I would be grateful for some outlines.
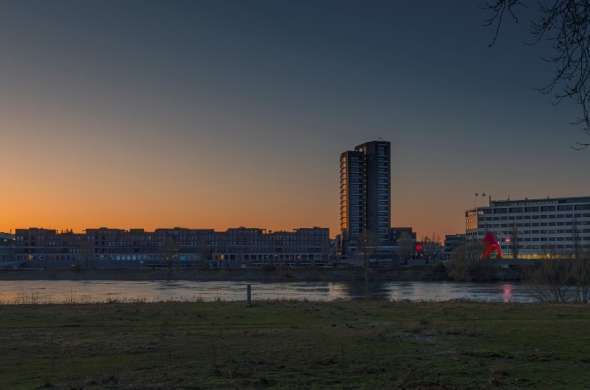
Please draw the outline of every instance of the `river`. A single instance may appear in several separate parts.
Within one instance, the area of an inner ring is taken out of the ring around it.
[[[245,299],[246,282],[150,281],[0,281],[0,303],[7,304],[52,303],[87,303],[117,301],[127,302],[132,301],[156,302],[161,301],[236,301]],[[374,298],[395,301],[405,300],[414,301],[445,301],[458,299],[485,302],[533,302],[534,298],[524,285],[513,283],[485,283],[421,282],[395,282],[373,283],[368,286],[363,283],[325,282],[298,282],[294,283],[252,283],[252,300],[291,300],[330,301],[342,299]]]

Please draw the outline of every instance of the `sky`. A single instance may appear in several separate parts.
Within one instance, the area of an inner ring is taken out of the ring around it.
[[[484,202],[473,194],[485,192],[494,198],[590,195],[588,168],[590,152],[575,152],[569,147],[584,137],[573,124],[578,108],[568,103],[554,105],[551,98],[535,91],[551,78],[552,67],[539,59],[548,53],[546,45],[526,45],[526,23],[507,25],[495,47],[488,47],[493,31],[483,26],[486,15],[479,1],[399,1],[259,0],[255,1],[109,0],[7,0],[0,2],[0,161],[3,177],[0,195],[0,232],[28,226],[81,230],[88,227],[182,227],[223,229],[245,225],[275,230],[309,226],[329,227],[332,235],[338,234],[338,154],[366,141],[381,138],[392,142],[392,226],[413,226],[420,236],[464,231],[464,210]]]

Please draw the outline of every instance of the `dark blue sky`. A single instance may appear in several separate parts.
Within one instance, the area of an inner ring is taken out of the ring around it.
[[[2,164],[9,169],[13,185],[1,203],[30,201],[40,197],[33,210],[0,205],[0,211],[8,216],[0,230],[29,225],[80,228],[93,225],[142,226],[212,226],[254,225],[276,229],[308,225],[338,227],[338,153],[362,142],[380,137],[392,141],[393,225],[413,225],[423,234],[454,232],[463,229],[463,210],[473,205],[473,193],[485,191],[495,197],[583,195],[590,193],[586,170],[590,153],[575,153],[568,147],[583,136],[571,123],[578,109],[568,103],[553,107],[551,98],[534,91],[551,78],[551,67],[540,60],[548,48],[525,46],[526,26],[508,26],[495,48],[487,48],[493,31],[482,26],[486,16],[479,1],[126,1],[16,1],[0,2],[0,123]]]

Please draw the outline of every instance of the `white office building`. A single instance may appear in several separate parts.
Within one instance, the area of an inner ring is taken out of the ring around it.
[[[509,200],[489,200],[488,206],[480,207],[466,211],[466,239],[471,240],[481,240],[488,231],[494,233],[500,244],[504,253],[504,257],[513,258],[570,258],[590,250],[590,197],[583,197]]]

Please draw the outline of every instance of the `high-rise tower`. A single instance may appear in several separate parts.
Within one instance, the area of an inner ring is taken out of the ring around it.
[[[377,251],[390,244],[391,208],[390,143],[386,141],[372,141],[356,146],[354,151],[347,151],[341,154],[340,159],[340,218],[342,245],[342,251],[347,254],[352,254],[359,250],[359,245],[368,245]]]

